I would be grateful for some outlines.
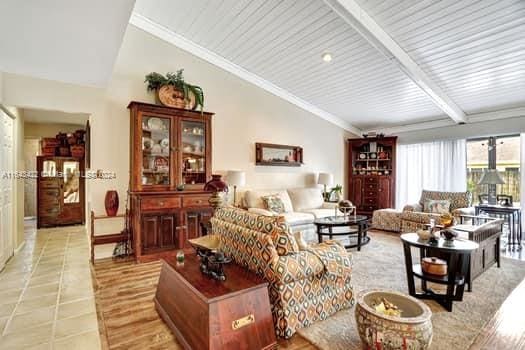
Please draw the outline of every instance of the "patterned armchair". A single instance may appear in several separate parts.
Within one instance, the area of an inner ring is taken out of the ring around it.
[[[290,338],[297,329],[308,326],[314,322],[325,319],[338,311],[353,306],[354,298],[351,283],[351,256],[342,246],[335,242],[331,242],[310,246],[304,250],[300,250],[283,217],[279,216],[262,216],[236,208],[221,208],[216,211],[211,221],[213,234],[219,235],[221,249],[237,263],[262,276],[269,282],[269,293],[276,334],[283,338]]]
[[[469,192],[447,192],[423,190],[419,202],[416,204],[406,205],[401,214],[401,227],[403,232],[414,232],[425,227],[425,224],[429,223],[431,218],[435,218],[436,224],[440,224],[440,214],[435,214],[422,211],[424,203],[427,199],[438,200],[450,200],[450,211],[457,220],[462,215],[470,215],[474,213],[473,209],[470,206],[471,197]]]

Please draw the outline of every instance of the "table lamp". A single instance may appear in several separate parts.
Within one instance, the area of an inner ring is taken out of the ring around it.
[[[325,186],[324,187],[323,196],[325,200],[329,200],[329,198],[327,198],[327,186],[332,186],[334,181],[333,175],[329,173],[319,173],[319,174],[317,183]]]
[[[496,169],[485,169],[477,185],[488,185],[488,205],[497,205],[496,194],[496,184],[505,184],[505,182]]]
[[[227,177],[229,184],[233,186],[234,190],[233,195],[234,193],[233,200],[233,206],[237,206],[236,194],[236,190],[237,186],[241,186],[240,187],[244,186],[246,181],[245,172],[243,171],[234,170],[230,170],[227,174]]]

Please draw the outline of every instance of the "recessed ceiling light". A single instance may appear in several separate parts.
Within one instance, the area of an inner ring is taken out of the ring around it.
[[[323,61],[328,62],[330,62],[332,59],[332,57],[331,53],[327,52],[325,53],[323,53],[322,57]]]

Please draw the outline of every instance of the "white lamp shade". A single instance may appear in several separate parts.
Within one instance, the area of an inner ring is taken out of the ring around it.
[[[329,186],[333,185],[334,180],[333,175],[334,174],[326,173],[319,173],[318,180],[318,184]]]
[[[231,170],[227,172],[227,177],[229,185],[236,186],[244,186],[246,182],[245,171]]]
[[[488,184],[505,184],[505,182],[497,170],[498,169],[485,169],[478,183],[479,185]]]

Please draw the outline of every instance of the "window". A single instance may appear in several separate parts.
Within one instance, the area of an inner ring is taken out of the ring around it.
[[[497,194],[503,194],[512,196],[514,205],[519,207],[520,195],[520,135],[492,138],[469,140],[467,143],[467,188],[472,194],[474,203],[479,203],[479,195],[486,194],[488,190],[487,185],[477,185],[480,179],[484,169],[497,169],[499,173],[505,182],[505,184],[497,185]]]

